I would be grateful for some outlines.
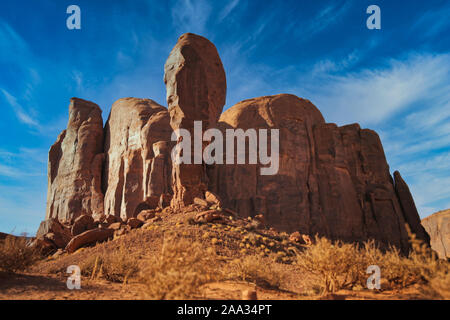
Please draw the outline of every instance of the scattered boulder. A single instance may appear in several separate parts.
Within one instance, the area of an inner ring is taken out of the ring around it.
[[[50,232],[44,235],[44,239],[50,241],[58,248],[65,248],[67,244],[70,240],[70,237],[66,236],[63,234],[59,233],[55,234],[55,233]]]
[[[196,215],[194,219],[197,222],[207,223],[210,222],[223,219],[223,217],[221,213],[215,210],[209,210],[207,211],[201,212]]]
[[[116,222],[111,224],[107,227],[110,229],[114,230],[118,230],[123,226],[122,222]]]
[[[300,243],[302,241],[302,237],[300,233],[301,232],[295,231],[297,232],[293,232],[291,235],[290,234],[289,241],[294,242]]]
[[[205,194],[205,199],[209,205],[216,205],[220,207],[221,207],[222,203],[219,196],[216,194],[210,191],[206,191]]]
[[[195,197],[193,201],[193,203],[198,205],[203,208],[207,208],[208,206],[208,202],[206,200],[196,197]]]
[[[54,218],[50,218],[41,222],[41,223],[36,234],[36,238],[43,238],[45,234],[50,233],[60,234],[66,232],[64,227],[63,226],[58,220]]]
[[[109,224],[111,224],[117,222],[122,222],[122,219],[113,215],[107,215],[104,221],[104,223]]]
[[[55,247],[60,248],[64,248],[70,240],[71,236],[69,231],[56,219],[50,217],[50,219],[42,221],[40,225],[36,234],[36,238],[40,240],[45,240],[52,243]],[[48,246],[44,243],[42,243],[44,247]]]
[[[102,229],[98,228],[96,229],[88,230],[72,238],[65,248],[66,252],[71,253],[75,252],[79,248],[84,246],[93,244],[105,241],[112,237],[114,233],[114,230],[106,228]]]
[[[143,210],[138,214],[137,219],[138,219],[143,222],[144,222],[150,219],[155,217],[155,211],[153,210]]]
[[[89,215],[82,215],[75,219],[74,223],[71,228],[71,232],[72,236],[75,236],[84,232],[85,231],[92,229],[95,227],[94,219]]]
[[[138,228],[143,225],[143,221],[140,220],[136,218],[130,218],[127,220],[127,224],[131,229],[135,229]]]

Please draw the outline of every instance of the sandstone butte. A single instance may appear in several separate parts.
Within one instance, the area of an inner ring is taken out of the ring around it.
[[[450,258],[450,209],[447,210],[439,211],[427,217],[422,220],[422,224],[427,232],[430,236],[431,240],[431,245],[432,249],[438,253],[439,257],[443,259]]]
[[[293,232],[314,236],[319,235],[351,242],[375,239],[381,246],[394,245],[406,253],[409,247],[406,223],[420,239],[429,242],[429,238],[422,225],[412,197],[407,185],[398,172],[391,176],[380,139],[377,133],[354,124],[341,127],[325,121],[319,110],[309,101],[290,94],[281,94],[250,99],[238,103],[222,113],[226,95],[226,77],[217,49],[212,43],[203,37],[188,33],[180,36],[164,67],[168,109],[149,99],[123,98],[114,103],[104,129],[100,108],[95,103],[75,98],[71,99],[67,129],[62,132],[49,152],[48,171],[48,195],[46,219],[69,227],[82,214],[113,222],[135,218],[141,211],[171,205],[176,213],[195,201],[205,198],[205,193],[217,195],[221,200],[221,207],[235,211],[242,217],[262,215],[267,225],[280,231]],[[174,129],[183,128],[192,132],[194,120],[201,120],[205,128],[280,129],[280,161],[278,174],[270,176],[259,175],[260,165],[237,164],[233,165],[172,165],[170,154],[172,148],[171,135]],[[41,229],[50,224],[43,222]]]

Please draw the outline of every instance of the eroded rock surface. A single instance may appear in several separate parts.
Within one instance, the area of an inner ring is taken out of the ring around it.
[[[443,259],[450,258],[450,208],[433,214],[425,218],[421,222],[431,239],[431,245],[432,249],[438,253],[439,257]]]
[[[171,133],[168,110],[151,99],[124,98],[115,102],[105,128],[105,152],[106,156],[103,188],[106,190],[105,197],[105,214],[120,217],[124,220],[138,215],[142,210],[155,208],[158,204],[161,194],[171,191],[171,177],[170,151],[169,142]]]
[[[209,168],[210,189],[218,194],[226,206],[244,215],[252,216],[263,214],[268,225],[290,232],[297,231],[303,234],[316,234],[346,241],[363,241],[372,238],[384,244],[392,244],[406,251],[409,247],[405,223],[409,222],[413,224],[415,231],[421,228],[414,222],[419,218],[402,182],[398,179],[398,190],[404,206],[400,204],[379,137],[374,131],[360,128],[357,124],[340,127],[325,122],[319,110],[310,102],[291,95],[284,94],[246,100],[237,104],[223,113],[219,121],[219,126],[223,131],[229,128],[279,129],[279,169],[276,175],[260,175],[261,164],[253,164],[216,165]]]
[[[216,47],[207,39],[197,35],[188,33],[181,36],[169,56],[164,68],[165,72],[164,81],[166,85],[168,106],[171,119],[170,122],[173,129],[187,129],[191,134],[194,138],[194,121],[202,121],[203,130],[214,127],[222,111],[226,96],[226,81],[225,72]],[[207,190],[207,179],[203,164],[178,164],[173,166],[173,186],[174,196],[172,200],[172,207],[179,208],[191,204],[195,197],[204,198],[204,194]]]
[[[69,108],[69,119],[67,127],[58,137],[56,142],[49,151],[48,174],[48,186],[46,219],[55,218],[61,221],[67,221],[74,219],[83,214],[93,215],[103,212],[103,195],[101,189],[101,173],[103,154],[103,129],[102,112],[98,105],[88,101],[72,97]]]

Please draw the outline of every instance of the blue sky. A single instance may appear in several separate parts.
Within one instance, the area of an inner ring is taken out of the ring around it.
[[[163,66],[170,51],[181,33],[192,32],[205,36],[215,43],[222,58],[227,75],[228,88],[226,109],[244,99],[271,94],[292,93],[310,100],[320,109],[327,121],[342,125],[356,122],[379,133],[392,171],[399,169],[410,187],[422,217],[438,210],[450,208],[450,19],[450,2],[445,0],[409,1],[338,1],[263,1],[226,0],[119,1],[7,0],[0,3],[0,232],[34,232],[45,215],[47,183],[47,151],[67,124],[69,99],[74,96],[94,101],[103,109],[103,118],[107,118],[112,103],[119,98],[131,96],[152,99],[165,105],[165,89],[163,81]],[[366,7],[375,3],[381,8],[382,30],[368,30],[366,26]],[[81,30],[67,30],[66,25],[66,7],[76,3],[81,9]]]

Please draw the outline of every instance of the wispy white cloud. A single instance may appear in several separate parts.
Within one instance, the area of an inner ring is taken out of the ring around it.
[[[326,114],[329,120],[342,124],[349,122],[360,122],[367,126],[377,124],[423,100],[437,99],[442,92],[443,87],[449,83],[450,71],[450,55],[445,54],[439,55],[419,54],[412,54],[405,60],[391,60],[386,67],[375,69],[366,69],[353,73],[338,75],[328,75],[321,79],[315,79],[314,84],[320,83],[320,87],[310,88],[310,97]]]
[[[432,9],[425,12],[421,14],[420,18],[412,25],[412,30],[421,37],[431,38],[442,32],[447,32],[450,28],[450,21],[448,17],[450,16],[450,6],[447,2],[445,5],[437,9]]]
[[[226,5],[220,13],[219,17],[219,21],[223,21],[233,10],[239,4],[240,0],[232,0]]]
[[[23,123],[36,129],[40,129],[41,127],[40,123],[35,119],[33,119],[30,115],[31,110],[28,111],[23,108],[21,104],[18,103],[17,98],[12,95],[4,89],[0,88],[0,90],[2,93],[5,99],[8,103],[12,109],[16,116],[19,121]]]
[[[209,19],[212,10],[211,6],[209,2],[204,0],[199,0],[195,1],[191,0],[177,0],[172,7],[171,11],[172,21],[173,25],[179,33],[183,33],[190,32],[199,34],[203,35],[207,32],[206,25]]]

